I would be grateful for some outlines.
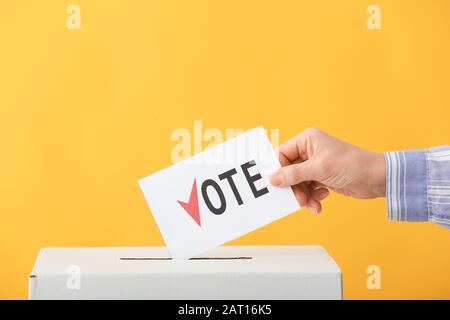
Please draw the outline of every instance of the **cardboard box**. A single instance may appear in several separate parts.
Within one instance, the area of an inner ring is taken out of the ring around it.
[[[35,299],[262,299],[342,299],[342,279],[339,267],[323,248],[318,246],[256,246],[252,247],[224,246],[212,250],[206,254],[190,260],[172,260],[165,247],[45,248],[41,250],[29,280],[29,299]]]

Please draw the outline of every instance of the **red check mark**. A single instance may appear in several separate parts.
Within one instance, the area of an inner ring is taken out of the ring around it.
[[[198,200],[197,189],[196,180],[195,178],[192,187],[191,192],[188,203],[178,200],[178,202],[191,217],[199,226],[201,226],[199,209]]]

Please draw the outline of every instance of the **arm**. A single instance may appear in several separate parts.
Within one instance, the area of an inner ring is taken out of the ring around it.
[[[367,151],[337,139],[317,129],[307,129],[285,143],[279,148],[279,159],[283,167],[271,176],[271,183],[275,186],[292,186],[295,195],[301,205],[316,213],[320,212],[322,208],[321,202],[328,196],[330,190],[355,198],[364,199],[383,197],[387,198],[388,215],[389,219],[399,221],[431,221],[450,229],[450,147],[441,147],[423,151],[412,151],[390,152],[384,154]]]

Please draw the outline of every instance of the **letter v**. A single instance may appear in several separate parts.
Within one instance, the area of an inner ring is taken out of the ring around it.
[[[200,216],[199,209],[198,200],[197,189],[196,180],[195,178],[192,187],[191,192],[188,203],[178,200],[178,202],[185,210],[198,225],[201,226]]]

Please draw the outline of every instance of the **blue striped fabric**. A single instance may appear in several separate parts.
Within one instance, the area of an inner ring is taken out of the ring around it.
[[[427,150],[390,152],[385,153],[386,165],[386,196],[387,200],[388,216],[390,220],[401,221],[430,221],[450,229],[450,146],[443,146]]]

